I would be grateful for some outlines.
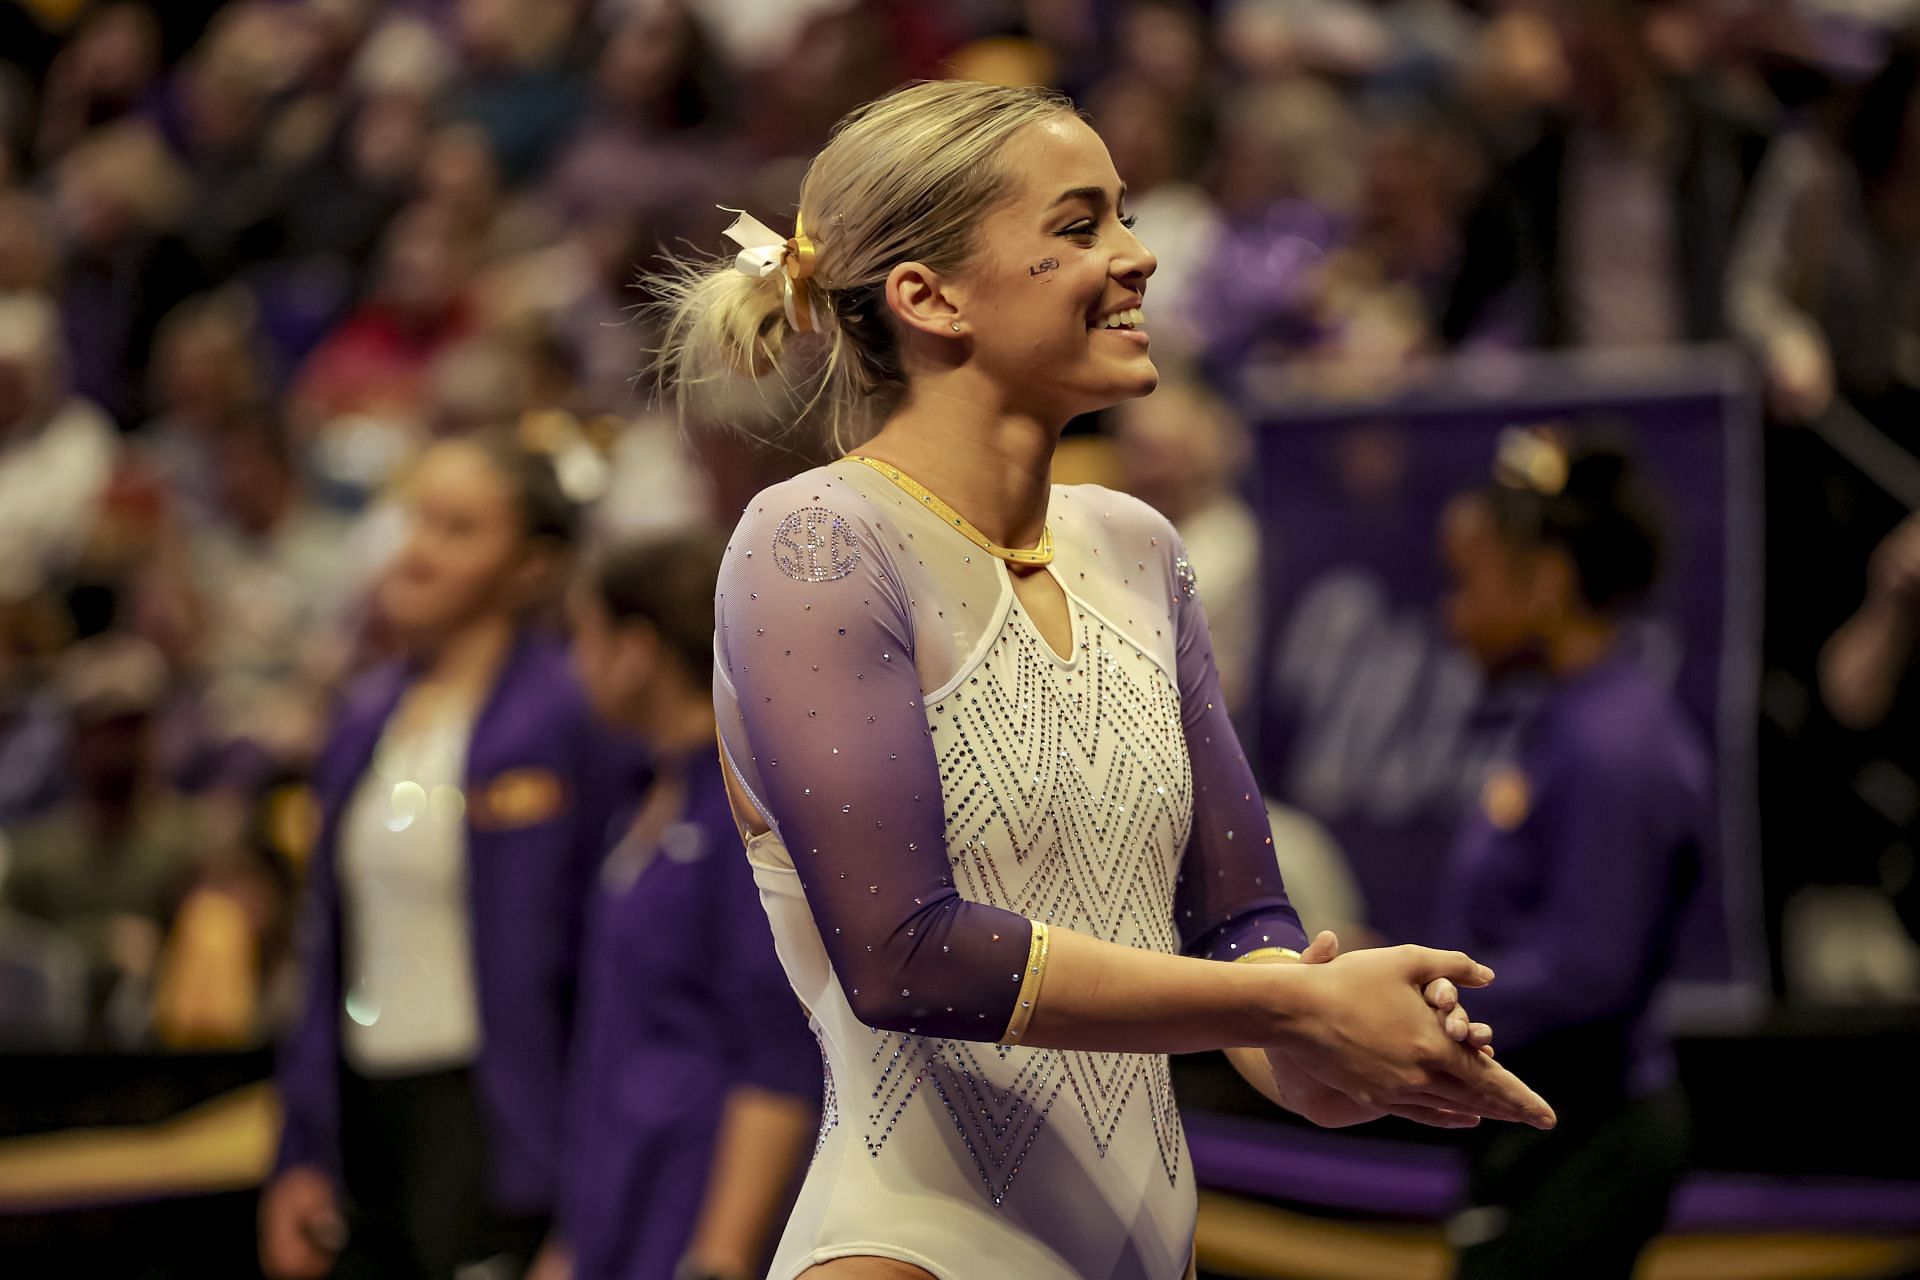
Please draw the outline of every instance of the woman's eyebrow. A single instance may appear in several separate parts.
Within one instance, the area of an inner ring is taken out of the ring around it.
[[[1049,206],[1049,210],[1074,200],[1083,200],[1097,208],[1104,207],[1108,199],[1106,191],[1102,188],[1095,186],[1081,186],[1065,191]],[[1124,183],[1119,187],[1119,203],[1124,204],[1127,189]]]

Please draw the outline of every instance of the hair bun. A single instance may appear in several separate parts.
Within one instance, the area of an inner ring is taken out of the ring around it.
[[[1635,464],[1631,456],[1620,448],[1606,445],[1589,445],[1575,450],[1569,455],[1565,493],[1573,498],[1609,505],[1633,486],[1636,478]]]

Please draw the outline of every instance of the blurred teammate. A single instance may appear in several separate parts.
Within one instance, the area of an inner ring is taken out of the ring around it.
[[[322,827],[310,864],[305,938],[306,1000],[281,1053],[277,1079],[287,1114],[275,1175],[262,1197],[262,1264],[271,1277],[450,1277],[458,1265],[502,1254],[522,1268],[544,1238],[558,1185],[565,1060],[584,906],[608,827],[594,720],[559,647],[531,619],[561,579],[577,518],[547,459],[492,433],[431,448],[413,478],[411,534],[380,590],[381,613],[407,647],[407,658],[370,674],[349,692],[317,774]]]
[[[572,598],[575,668],[601,716],[634,732],[649,747],[655,772],[604,863],[587,933],[577,1057],[572,1071],[564,1217],[578,1280],[745,1280],[762,1275],[771,1237],[810,1149],[821,1084],[820,1053],[780,965],[727,802],[713,718],[711,600],[724,544],[718,535],[693,533],[615,548]]]
[[[1655,993],[1670,964],[1681,910],[1699,876],[1699,852],[1710,814],[1709,762],[1689,719],[1670,691],[1638,662],[1622,635],[1622,616],[1655,582],[1662,530],[1628,456],[1603,449],[1567,450],[1551,436],[1515,431],[1503,438],[1497,483],[1452,502],[1443,519],[1442,554],[1452,582],[1445,615],[1455,637],[1495,679],[1523,670],[1545,672],[1551,691],[1521,730],[1513,756],[1489,775],[1479,806],[1457,837],[1442,903],[1441,935],[1495,969],[1500,981],[1474,996],[1475,1013],[1500,1029],[1502,1059],[1553,1098],[1561,1123],[1551,1134],[1508,1128],[1476,1135],[1468,1210],[1452,1224],[1462,1278],[1626,1277],[1644,1243],[1658,1233],[1686,1162],[1687,1124],[1669,1045],[1652,1012]]]

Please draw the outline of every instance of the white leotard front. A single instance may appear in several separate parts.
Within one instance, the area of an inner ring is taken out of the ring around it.
[[[782,962],[821,1043],[829,1078],[816,1155],[770,1273],[784,1279],[835,1256],[872,1255],[908,1261],[946,1280],[992,1277],[1166,1280],[1184,1275],[1192,1246],[1196,1189],[1164,1056],[998,1045],[1013,1022],[1036,920],[1130,946],[1227,958],[1260,945],[1301,946],[1298,920],[1286,904],[1261,802],[1223,713],[1192,577],[1169,523],[1138,501],[1094,486],[1054,487],[1047,520],[1072,624],[1072,653],[1056,654],[1019,603],[1006,568],[881,474],[847,459],[769,489],[751,503],[732,539],[717,608],[715,694],[726,758],[771,829],[747,844]]]

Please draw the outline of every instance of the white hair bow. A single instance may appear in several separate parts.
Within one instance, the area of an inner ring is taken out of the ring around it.
[[[782,273],[783,303],[788,324],[797,332],[824,332],[827,314],[820,305],[816,290],[807,283],[814,271],[820,246],[804,233],[798,216],[794,236],[784,239],[743,210],[719,207],[738,216],[723,234],[741,247],[735,259],[735,269],[758,280],[779,269]]]

